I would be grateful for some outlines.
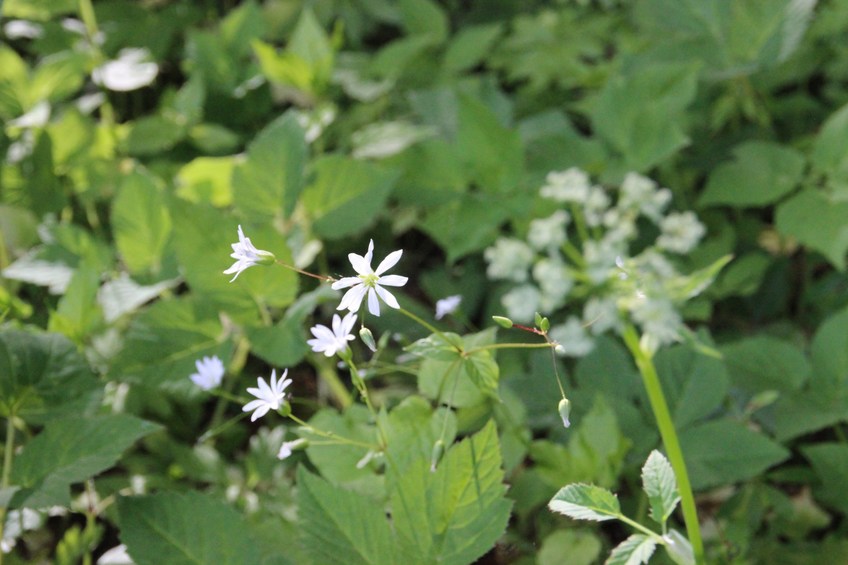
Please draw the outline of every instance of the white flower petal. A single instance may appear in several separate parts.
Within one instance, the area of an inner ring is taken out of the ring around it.
[[[333,283],[331,286],[332,289],[337,290],[350,287],[354,285],[362,283],[362,279],[358,277],[345,277]]]
[[[374,288],[368,288],[368,307],[369,311],[375,316],[380,316],[380,311],[379,300],[377,299],[377,295]]]
[[[395,309],[399,309],[400,305],[392,293],[378,285],[375,288],[377,293],[383,300],[387,305]]]
[[[349,253],[348,258],[355,271],[361,275],[367,275],[371,273],[370,259],[367,258],[354,253]]]
[[[403,252],[402,250],[396,250],[388,255],[378,266],[374,273],[379,276],[384,272],[390,269],[397,264],[401,257]]]
[[[339,310],[349,309],[352,312],[358,311],[361,305],[363,299],[368,289],[365,285],[361,284],[360,285],[353,287],[346,292],[337,308]]]
[[[401,276],[397,275],[385,275],[387,276],[380,277],[378,281],[378,285],[381,285],[397,287],[403,286],[407,283],[408,277]]]

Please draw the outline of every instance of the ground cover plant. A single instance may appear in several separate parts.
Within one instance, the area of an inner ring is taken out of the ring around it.
[[[235,1],[3,0],[0,4],[0,414],[3,434],[0,480],[0,563],[279,564],[835,563],[847,561],[848,397],[848,1],[588,0],[470,2],[422,0]]]

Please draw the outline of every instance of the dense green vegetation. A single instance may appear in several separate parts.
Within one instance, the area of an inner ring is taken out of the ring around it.
[[[428,0],[203,0],[1,0],[0,5],[0,417],[4,434],[0,509],[3,563],[93,563],[122,543],[136,564],[496,564],[683,563],[848,563],[844,516],[848,508],[848,5],[846,0],[561,0],[552,2]],[[341,299],[351,315],[332,323]],[[240,233],[268,255],[253,255]]]

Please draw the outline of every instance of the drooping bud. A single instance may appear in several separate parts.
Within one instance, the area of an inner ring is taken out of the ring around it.
[[[492,316],[492,318],[496,323],[505,328],[509,329],[513,327],[513,323],[511,319],[505,317],[499,316]]]
[[[543,332],[547,332],[550,327],[550,323],[548,318],[542,316],[540,313],[536,312],[534,321],[537,328]]]
[[[266,266],[274,264],[276,262],[276,258],[274,254],[268,251],[262,250],[257,250],[256,257],[256,264]]]
[[[431,466],[430,468],[431,472],[435,472],[437,465],[441,459],[444,453],[445,446],[443,441],[440,439],[435,442],[432,450],[431,457]]]
[[[566,428],[570,428],[570,422],[569,418],[570,414],[570,402],[567,398],[563,397],[560,401],[558,405],[558,410],[564,426]]]
[[[359,335],[361,339],[369,349],[373,352],[377,352],[377,347],[372,333],[369,329],[364,326],[362,326],[359,331]]]

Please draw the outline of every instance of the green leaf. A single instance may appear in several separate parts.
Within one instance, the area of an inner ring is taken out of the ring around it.
[[[314,92],[320,92],[329,81],[332,72],[334,60],[334,51],[325,31],[321,26],[310,8],[306,6],[303,10],[287,46],[287,50],[309,65],[311,72],[314,77]]]
[[[390,121],[370,124],[352,134],[351,139],[353,146],[352,156],[358,159],[373,158],[377,159],[386,158],[398,154],[417,143],[434,135],[436,131],[432,127],[416,125],[405,121]]]
[[[209,203],[216,207],[226,207],[232,203],[233,194],[232,181],[233,171],[236,164],[235,159],[231,156],[224,157],[201,157],[194,159],[183,166],[176,174],[176,180],[178,187],[176,193],[179,197],[194,203],[201,202]]]
[[[443,8],[437,3],[431,0],[399,0],[400,14],[402,18],[402,24],[408,35],[431,35],[437,42],[442,42],[447,39],[449,32],[449,24],[448,17]]]
[[[117,248],[124,262],[132,273],[160,272],[163,253],[171,232],[171,220],[162,189],[153,177],[147,174],[136,172],[125,177],[112,204],[111,215],[112,225]]]
[[[653,449],[642,469],[643,488],[648,497],[651,509],[649,514],[659,524],[664,526],[666,521],[673,511],[680,500],[676,479],[670,463],[659,451]]]
[[[680,434],[680,439],[693,488],[698,490],[745,480],[758,475],[767,469],[787,459],[790,455],[787,449],[763,435],[752,430],[741,424],[727,420],[722,420],[704,423],[687,429]]]
[[[140,438],[156,430],[159,426],[128,415],[108,415],[86,418],[72,418],[50,421],[38,436],[26,444],[22,452],[15,458],[11,475],[12,483],[23,488],[13,497],[13,505],[37,508],[59,504],[67,507],[70,502],[70,485],[86,480],[113,466],[124,451]]]
[[[655,550],[656,546],[655,538],[642,534],[633,534],[613,549],[604,565],[635,565],[648,563]]]
[[[234,170],[232,182],[234,203],[241,212],[258,221],[265,221],[272,218],[281,219],[289,217],[293,211],[303,186],[304,167],[307,156],[307,148],[304,134],[293,113],[288,112],[264,128],[253,140],[248,147],[246,161]]]
[[[805,457],[809,459],[821,484],[814,491],[816,498],[826,504],[843,512],[848,512],[848,446],[836,443],[819,443],[801,448]]]
[[[600,539],[588,529],[571,529],[564,530],[557,530],[545,537],[536,556],[536,565],[563,565],[564,556],[567,556],[569,565],[591,565],[598,562],[602,547]]]
[[[797,391],[809,379],[812,371],[810,364],[803,352],[791,343],[781,339],[765,335],[742,339],[721,347],[721,351],[730,375],[735,385],[752,392],[757,392],[770,389],[786,392]]]
[[[733,161],[721,165],[714,170],[699,201],[699,206],[720,205],[729,205],[739,208],[750,206],[761,206],[773,203],[793,190],[799,183],[804,173],[805,159],[803,155],[794,149],[770,142],[748,141],[733,148]]]
[[[390,565],[397,562],[396,545],[382,506],[369,498],[333,485],[307,471],[301,465],[298,469],[298,518],[306,550],[312,557],[314,562],[329,565]]]
[[[231,346],[228,342],[221,343],[222,327],[217,310],[201,300],[187,297],[158,301],[134,319],[127,332],[123,347],[114,360],[111,373],[112,378],[124,381],[142,383],[151,387],[160,387],[185,393],[196,390],[188,377],[195,372],[195,361],[203,357],[216,355],[224,360],[228,359]]]
[[[506,499],[497,434],[493,423],[489,422],[480,432],[450,448],[434,472],[430,471],[429,457],[419,459],[407,467],[399,477],[389,466],[389,476],[392,487],[391,500],[393,522],[405,562],[414,564],[443,563],[447,565],[463,565],[473,562],[487,551],[504,532],[509,518],[511,502]]]
[[[608,490],[593,485],[581,484],[574,484],[561,488],[547,505],[551,510],[579,520],[604,521],[618,518],[622,516],[617,496]]]
[[[169,116],[161,115],[154,115],[141,118],[133,123],[126,141],[126,149],[129,154],[135,156],[148,156],[163,152],[172,148],[186,137],[187,130],[186,125]]]
[[[489,350],[479,350],[467,355],[463,352],[479,347],[495,343],[495,329],[491,328],[477,334],[471,334],[463,337],[460,344],[455,343],[458,336],[450,333],[442,334],[451,343],[445,343],[441,336],[434,335],[415,343],[409,350],[426,357],[418,371],[418,388],[424,395],[442,402],[448,402],[457,407],[465,407],[479,404],[485,395],[497,400],[499,369]]]
[[[431,457],[433,448],[437,440],[444,436],[443,441],[450,446],[456,434],[456,417],[453,411],[443,408],[434,411],[427,400],[419,396],[411,396],[406,398],[389,413],[387,430],[388,440],[388,449],[387,454],[397,475],[402,476],[406,467]]]
[[[503,25],[499,23],[465,26],[452,38],[445,52],[443,66],[446,71],[452,73],[459,73],[470,69],[478,65],[489,55],[494,43],[502,33]]]
[[[51,313],[47,330],[65,335],[79,344],[83,344],[88,337],[95,331],[102,322],[102,315],[96,301],[100,284],[100,274],[83,262],[75,272],[56,310]]]
[[[139,565],[155,565],[165,563],[169,565],[195,565],[211,563],[218,565],[233,565],[260,562],[256,546],[251,539],[249,530],[240,514],[222,501],[203,494],[189,491],[184,493],[164,492],[148,496],[130,497],[119,497],[117,505],[122,542],[126,544],[133,561]]]
[[[611,76],[592,105],[590,116],[595,133],[603,138],[620,155],[626,170],[644,171],[673,154],[690,141],[680,126],[682,114],[697,92],[697,69],[691,65],[669,64],[652,64],[626,77],[619,74]]]
[[[372,224],[378,217],[398,177],[395,171],[370,163],[338,155],[331,155],[318,159],[313,165],[315,180],[303,191],[302,204],[314,221],[314,229],[317,235],[331,239],[337,239],[360,232]]]
[[[3,328],[0,332],[0,412],[5,418],[14,413],[29,423],[36,424],[52,419],[86,414],[99,404],[99,384],[88,365],[74,344],[62,335]]]
[[[820,172],[827,176],[830,184],[840,196],[843,201],[848,195],[848,144],[848,105],[845,105],[828,117],[818,134],[814,142],[811,158],[813,166]]]
[[[796,237],[800,243],[822,253],[833,266],[840,270],[844,270],[846,266],[845,254],[848,249],[848,223],[844,222],[848,214],[848,202],[836,202],[818,190],[814,189],[806,189],[779,206],[776,213],[776,227],[782,234]]]

